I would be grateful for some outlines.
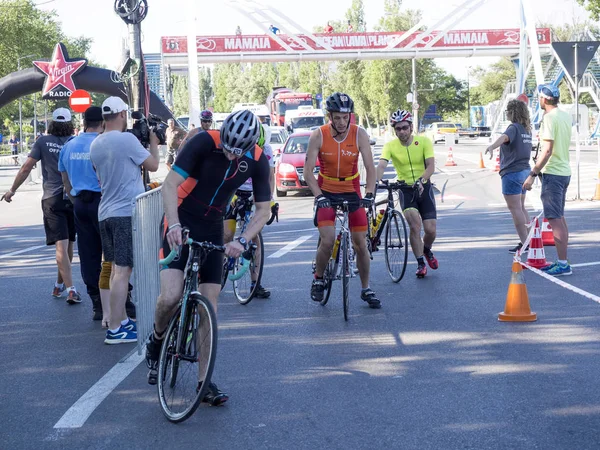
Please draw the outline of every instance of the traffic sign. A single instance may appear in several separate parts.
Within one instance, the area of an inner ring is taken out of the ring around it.
[[[598,41],[581,41],[579,42],[553,42],[552,46],[568,77],[573,84],[577,84],[581,79],[600,44]]]
[[[321,101],[322,99],[322,95],[321,93],[317,93],[315,97],[315,98],[317,101]]]
[[[69,105],[74,112],[79,113],[84,113],[92,104],[91,95],[87,91],[80,89],[73,91],[69,99]]]

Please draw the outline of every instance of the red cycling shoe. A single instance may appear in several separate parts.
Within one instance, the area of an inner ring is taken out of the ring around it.
[[[431,251],[427,254],[424,254],[426,260],[430,268],[434,270],[438,269],[439,265],[438,261],[435,257]]]
[[[421,264],[419,264],[416,273],[417,278],[423,278],[426,276],[427,272],[427,268],[425,264],[423,263]]]

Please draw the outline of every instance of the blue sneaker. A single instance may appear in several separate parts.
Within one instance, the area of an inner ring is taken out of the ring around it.
[[[126,330],[122,325],[117,332],[113,333],[109,330],[107,330],[106,335],[104,342],[106,344],[111,344],[132,343],[137,342],[137,332],[133,331]]]
[[[131,318],[128,318],[128,322],[126,325],[122,325],[122,327],[126,330],[131,332],[132,331],[137,333],[137,326],[135,321],[131,320]]]
[[[555,262],[550,265],[543,268],[541,270],[550,275],[557,276],[566,276],[572,274],[571,266],[568,264],[564,265],[558,262]]]

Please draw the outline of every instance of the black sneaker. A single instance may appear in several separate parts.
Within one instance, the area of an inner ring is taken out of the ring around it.
[[[211,405],[212,406],[219,406],[223,404],[228,401],[229,397],[227,394],[219,390],[215,383],[210,383],[207,392],[204,397],[202,401]],[[201,388],[202,382],[199,382],[197,389],[198,392]]]
[[[320,279],[314,278],[311,287],[311,296],[312,300],[316,302],[320,302],[322,301],[324,297],[325,285],[325,280],[321,278]]]
[[[377,299],[376,295],[373,290],[369,288],[369,289],[365,290],[361,292],[361,298],[362,300],[367,302],[370,308],[377,309],[381,308],[381,302]]]
[[[158,360],[159,360],[162,343],[162,341],[157,341],[153,335],[152,335],[146,347],[146,364],[149,370],[147,378],[150,385],[156,385],[158,376]]]
[[[254,292],[254,297],[259,298],[265,299],[270,297],[271,293],[270,291],[266,290],[263,286],[259,284],[256,288]]]
[[[514,254],[515,254],[522,249],[523,245],[520,241],[519,244],[513,248],[509,249],[509,253]],[[523,251],[528,251],[529,247],[528,247]]]

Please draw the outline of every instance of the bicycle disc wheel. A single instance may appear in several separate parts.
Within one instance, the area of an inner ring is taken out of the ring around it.
[[[385,259],[388,272],[393,282],[398,283],[403,277],[406,269],[408,254],[408,237],[406,224],[402,214],[394,210],[387,224],[385,235]]]
[[[349,282],[350,276],[349,272],[348,251],[348,236],[346,233],[342,236],[342,240],[340,244],[341,256],[342,260],[341,261],[342,265],[341,269],[342,273],[342,284],[343,306],[344,318],[347,322],[348,318],[349,300]]]
[[[184,333],[177,349],[181,309],[179,309],[170,322],[160,353],[158,369],[158,394],[161,407],[163,412],[170,422],[181,422],[190,417],[199,406],[207,391],[215,364],[217,340],[217,326],[215,314],[208,300],[199,294],[191,294],[188,300],[188,311],[185,315],[183,329]]]
[[[234,294],[240,304],[245,305],[251,301],[262,276],[262,272],[264,263],[264,259],[262,256],[264,253],[264,246],[261,233],[260,232],[252,242],[258,247],[252,254],[248,271],[238,280],[234,281],[233,286]],[[237,258],[234,269],[234,274],[238,271],[241,264],[241,258]],[[256,275],[256,283],[252,285],[252,274]],[[260,255],[256,253],[260,248]]]

